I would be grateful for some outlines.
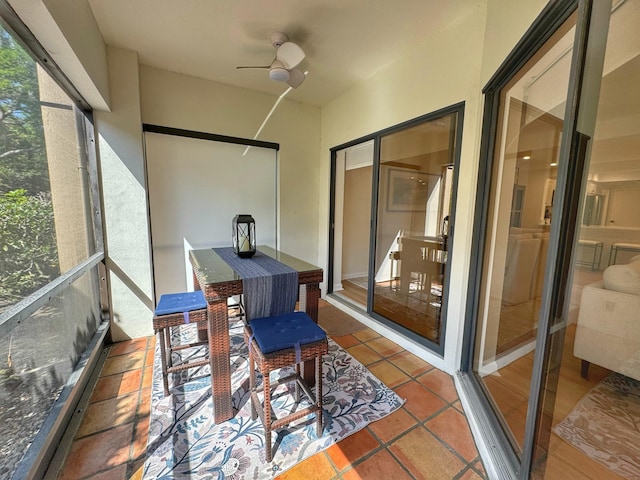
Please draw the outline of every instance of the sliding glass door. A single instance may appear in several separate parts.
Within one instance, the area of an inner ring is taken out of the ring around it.
[[[640,0],[551,2],[485,89],[486,103],[474,252],[478,259],[469,308],[467,344],[471,353],[464,363],[461,383],[479,415],[482,430],[491,441],[494,473],[501,478],[590,479],[640,478],[638,423],[640,406],[640,310],[631,303],[639,296],[640,220],[636,206],[640,200],[640,122],[640,97],[636,86],[640,78],[640,36],[636,33],[640,12]]]
[[[570,261],[565,267],[567,282],[566,293],[548,337],[548,355],[545,363],[533,464],[533,475],[540,478],[596,478],[601,479],[640,478],[639,422],[640,418],[640,302],[640,272],[640,155],[640,40],[637,29],[640,18],[640,0],[599,1],[593,3],[583,79],[581,100],[578,110],[574,161],[581,183],[575,185],[575,194],[566,207],[576,212],[573,225],[568,225],[572,239]]]
[[[459,104],[411,121],[333,150],[331,266],[329,291],[366,312],[386,325],[442,354],[447,290],[447,264],[452,256],[449,250],[453,233],[456,172],[459,155],[463,106]]]
[[[492,161],[488,219],[483,257],[487,259],[483,267],[478,322],[475,334],[474,367],[516,451],[522,453],[533,363],[549,244],[551,221],[554,215],[556,177],[574,34],[575,17],[570,17],[545,44],[538,53],[501,91],[494,157]]]
[[[445,284],[445,265],[448,259],[448,242],[456,140],[456,112],[403,130],[382,136],[380,153],[377,215],[373,311],[409,331],[439,345],[442,328],[441,322]]]

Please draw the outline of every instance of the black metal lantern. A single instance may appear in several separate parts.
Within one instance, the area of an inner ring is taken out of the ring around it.
[[[232,242],[234,251],[240,258],[250,258],[255,254],[256,250],[255,227],[255,222],[252,216],[248,214],[238,214],[233,218],[232,227]]]

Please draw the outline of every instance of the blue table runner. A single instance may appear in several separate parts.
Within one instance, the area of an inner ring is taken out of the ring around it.
[[[233,251],[232,247],[212,248],[242,279],[245,313],[247,321],[252,319],[280,315],[294,311],[298,295],[298,272],[286,265],[258,251],[250,258],[240,258]]]

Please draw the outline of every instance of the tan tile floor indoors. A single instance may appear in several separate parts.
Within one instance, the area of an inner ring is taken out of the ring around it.
[[[486,477],[462,407],[457,395],[452,378],[356,321],[321,299],[320,323],[337,343],[347,350],[381,380],[407,400],[403,407],[382,420],[369,424],[366,428],[302,462],[278,478],[285,479],[321,480],[328,479],[480,479]],[[107,359],[64,464],[58,475],[58,479],[142,479],[149,418],[151,384],[155,338],[149,337],[110,345]]]

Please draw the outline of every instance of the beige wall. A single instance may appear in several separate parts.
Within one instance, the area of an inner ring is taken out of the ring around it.
[[[106,261],[110,283],[112,315],[111,337],[115,341],[150,335],[153,331],[151,322],[154,303],[145,169],[142,142],[142,132],[137,53],[130,51],[109,47],[108,52],[112,108],[110,112],[95,111],[95,122],[98,130],[99,162],[103,195]]]
[[[275,102],[277,97],[143,66],[140,70],[140,80],[142,119],[145,123],[245,138],[252,138]],[[278,106],[258,139],[280,143],[279,160],[280,190],[279,221],[280,225],[280,248],[293,255],[313,263],[317,262],[318,221],[319,171],[318,156],[320,133],[320,110],[315,107],[284,99]]]
[[[87,182],[86,169],[77,167],[82,164],[80,157],[78,135],[74,110],[61,107],[73,105],[71,99],[39,65],[37,69],[39,92],[39,97],[42,103],[41,109],[51,192],[51,198],[54,215],[56,242],[60,272],[67,272],[94,253],[88,242],[91,237],[88,228],[92,220],[86,210]]]
[[[481,86],[484,86],[507,56],[548,2],[544,0],[487,0],[486,28],[484,34],[483,42],[484,46],[481,71]]]

